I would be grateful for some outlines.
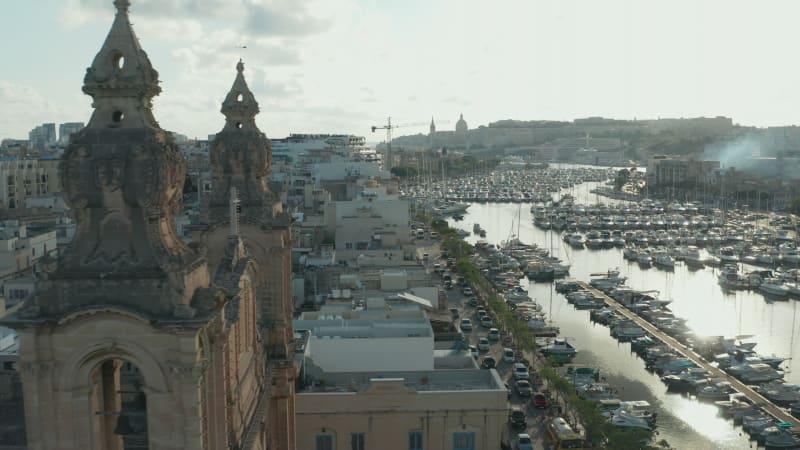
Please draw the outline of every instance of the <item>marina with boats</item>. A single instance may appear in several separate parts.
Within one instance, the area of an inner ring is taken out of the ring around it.
[[[629,203],[598,196],[594,191],[605,184],[592,180],[552,193],[550,203],[470,203],[463,220],[448,219],[451,226],[471,234],[465,239],[485,250],[484,270],[505,290],[507,301],[518,305],[516,311],[528,319],[532,329],[548,327],[540,347],[568,344],[576,350],[566,361],[591,366],[604,373],[605,382],[624,394],[613,398],[601,398],[607,408],[616,401],[644,401],[658,417],[657,431],[678,448],[739,448],[770,443],[770,449],[789,444],[798,423],[793,419],[795,373],[796,303],[790,300],[794,294],[772,285],[791,287],[797,263],[792,254],[795,236],[791,217],[781,214],[735,210],[724,211],[698,205],[648,201]],[[560,288],[569,276],[594,283],[576,293],[556,292],[554,279]],[[671,349],[695,352],[705,363],[699,364],[679,351],[677,358],[688,359],[695,368],[655,350],[665,345]],[[564,270],[557,276],[539,276],[537,270],[525,271],[541,263],[560,264]],[[613,320],[613,325],[601,333],[603,319],[591,322],[589,316],[603,313]],[[666,342],[652,332],[667,333],[646,319],[647,314],[672,333]],[[650,263],[640,263],[639,252],[650,256]],[[747,283],[725,283],[726,279],[745,279]],[[476,226],[486,234],[482,237],[471,232]],[[750,339],[734,339],[749,334]],[[604,389],[586,387],[591,392]]]

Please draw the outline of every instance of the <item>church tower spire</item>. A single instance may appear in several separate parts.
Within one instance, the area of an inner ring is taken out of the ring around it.
[[[237,189],[240,202],[241,220],[253,222],[270,222],[281,210],[280,204],[268,188],[267,181],[271,165],[271,143],[255,122],[255,118],[259,111],[259,106],[244,77],[244,63],[240,60],[236,66],[236,75],[232,86],[222,104],[221,111],[225,118],[225,124],[222,130],[216,135],[212,145],[210,158],[212,170],[212,193],[207,198],[208,204],[206,210],[208,223],[213,224],[230,219],[228,207],[231,189]]]
[[[436,127],[435,125],[433,115],[431,121],[430,126],[430,130],[429,134],[432,135],[436,132]]]
[[[58,262],[58,266],[49,278],[54,295],[40,295],[37,306],[43,314],[58,315],[79,307],[100,304],[114,304],[155,316],[168,316],[189,303],[195,289],[196,271],[207,271],[201,256],[187,246],[178,236],[174,223],[174,215],[180,210],[186,167],[181,152],[165,131],[160,128],[152,113],[152,98],[160,93],[158,75],[134,33],[128,15],[130,0],[114,0],[116,12],[112,26],[84,78],[83,92],[92,97],[93,113],[86,127],[74,136],[64,155],[60,168],[65,200],[74,212],[78,223],[75,237]],[[65,298],[65,285],[74,286],[79,279],[93,288],[69,290],[69,298]],[[137,290],[120,289],[126,280],[137,280]]]
[[[244,77],[244,62],[240,59],[236,66],[237,74],[233,84],[222,105],[221,112],[226,116],[226,123],[223,131],[229,131],[235,129],[252,130],[259,131],[255,121],[255,116],[260,112],[258,104],[248,86]]]
[[[102,47],[95,57],[84,78],[83,92],[93,97],[94,112],[89,122],[88,128],[100,129],[105,128],[142,128],[159,129],[152,113],[152,98],[161,92],[158,79],[158,72],[153,68],[147,55],[141,47],[129,21],[128,10],[130,6],[130,0],[114,0],[117,11],[111,28]]]

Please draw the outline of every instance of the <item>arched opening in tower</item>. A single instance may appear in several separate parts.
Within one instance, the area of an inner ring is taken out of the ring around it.
[[[143,389],[144,380],[138,367],[127,361],[119,359],[107,359],[98,365],[92,373],[92,406],[94,414],[93,433],[104,449],[119,450],[139,450],[148,449],[147,404],[146,394]]]

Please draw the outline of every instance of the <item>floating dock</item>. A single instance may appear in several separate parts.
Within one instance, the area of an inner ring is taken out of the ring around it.
[[[603,299],[608,306],[617,308],[619,312],[645,330],[700,367],[711,373],[716,377],[723,378],[730,382],[731,386],[746,397],[754,404],[759,404],[764,411],[780,421],[792,423],[795,430],[800,430],[800,421],[783,409],[779,407],[740,381],[719,368],[712,365],[702,357],[688,347],[662,331],[599,290],[592,287],[589,283],[578,280],[577,284],[583,289]]]

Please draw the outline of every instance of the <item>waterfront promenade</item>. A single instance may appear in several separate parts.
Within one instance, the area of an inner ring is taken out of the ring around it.
[[[732,387],[744,395],[754,404],[760,405],[764,411],[781,421],[793,423],[795,429],[800,429],[800,421],[737,379],[731,376],[722,370],[710,364],[706,360],[691,349],[654,326],[649,322],[626,308],[621,304],[585,282],[579,281],[581,288],[603,298],[608,306],[616,308],[619,312],[676,351],[692,361],[698,366],[708,371],[717,377],[725,379],[730,382]]]

